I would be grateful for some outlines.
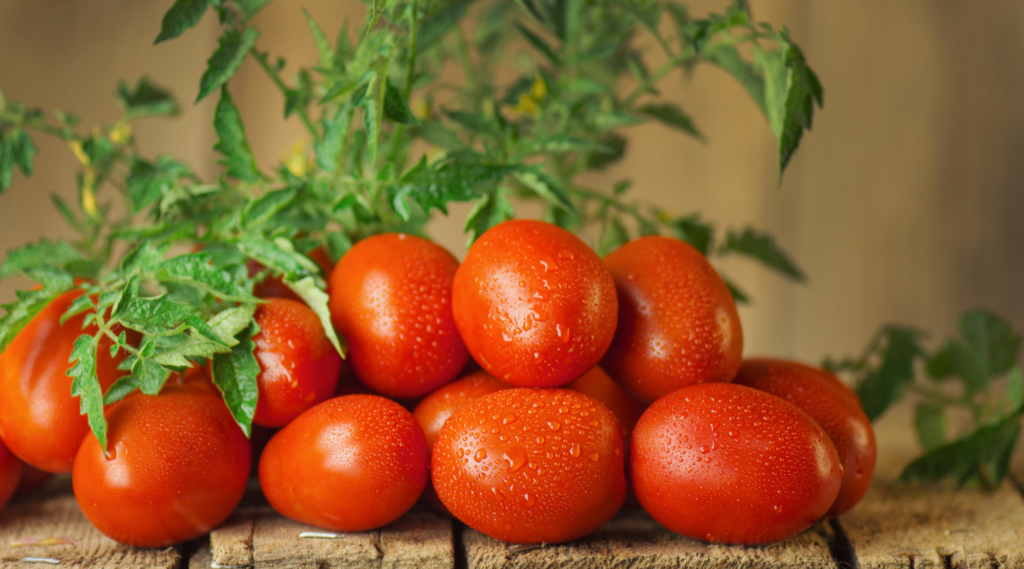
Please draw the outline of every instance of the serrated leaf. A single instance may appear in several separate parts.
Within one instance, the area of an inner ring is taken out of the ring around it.
[[[444,36],[466,13],[472,2],[468,1],[454,2],[420,20],[416,40],[416,51],[421,52],[428,48]]]
[[[732,45],[721,45],[711,44],[701,55],[704,60],[716,65],[730,74],[743,86],[762,112],[768,117],[765,99],[765,80],[756,70],[752,63],[742,58],[738,50]]]
[[[232,415],[247,437],[251,435],[251,426],[259,396],[257,379],[260,372],[260,366],[254,354],[255,344],[251,338],[258,333],[258,327],[254,322],[245,330],[237,335],[238,342],[229,353],[220,353],[213,356],[212,379],[220,391]]]
[[[67,371],[67,376],[72,378],[71,396],[80,398],[80,413],[87,416],[90,428],[100,445],[101,449],[106,450],[107,444],[107,424],[104,415],[103,392],[97,373],[96,365],[97,359],[97,341],[94,337],[84,333],[75,340],[71,354],[68,361],[73,364]]]
[[[148,240],[141,243],[127,254],[126,254],[121,263],[121,270],[123,274],[128,275],[139,273],[147,273],[153,271],[158,264],[162,262],[167,253],[170,248],[170,243],[154,243]]]
[[[252,303],[226,309],[213,317],[208,321],[209,325],[221,339],[223,343],[213,343],[198,335],[192,336],[179,344],[170,347],[153,356],[153,360],[162,365],[171,367],[184,368],[192,365],[189,358],[211,358],[218,353],[226,353],[238,343],[236,336],[248,327],[252,319],[257,305]]]
[[[156,44],[178,37],[185,31],[198,24],[212,0],[177,0],[163,17],[161,31],[154,42]]]
[[[338,336],[331,321],[331,314],[328,306],[329,296],[317,284],[314,278],[308,277],[296,282],[285,279],[285,284],[303,300],[317,315],[329,340],[338,352],[340,356],[344,359],[348,348],[343,337]]]
[[[643,121],[636,117],[626,113],[618,111],[596,112],[589,120],[597,132],[605,132],[614,129],[639,124]]]
[[[407,102],[398,89],[393,86],[388,82],[386,86],[384,101],[384,117],[395,123],[406,125],[418,124],[418,120],[413,114]]]
[[[41,311],[60,294],[65,290],[49,290],[45,289],[40,290],[24,291],[17,291],[17,301],[0,306],[5,311],[5,315],[0,319],[0,354],[4,351],[17,334]]]
[[[336,264],[341,258],[353,245],[351,239],[344,233],[339,231],[330,233],[325,237],[325,245],[328,256],[332,264]]]
[[[617,217],[611,217],[606,222],[599,241],[597,252],[599,256],[603,257],[616,250],[623,245],[629,240],[629,235],[625,227]]]
[[[222,95],[215,112],[214,125],[219,140],[213,148],[225,157],[217,162],[227,168],[226,175],[245,181],[257,181],[261,176],[247,141],[244,126],[239,112],[226,87],[222,91]]]
[[[921,403],[915,406],[914,419],[914,425],[920,444],[925,451],[931,451],[945,444],[946,432],[945,413],[942,407],[929,404]]]
[[[307,10],[303,9],[303,12],[312,35],[320,58],[320,67],[324,69],[332,69],[334,66],[335,54],[326,35]]]
[[[30,176],[34,170],[33,160],[37,152],[37,149],[28,133],[21,129],[17,128],[10,131],[4,139],[11,145],[14,162],[25,176]]]
[[[121,298],[114,307],[112,317],[126,327],[151,336],[168,336],[190,329],[215,343],[225,344],[207,323],[193,313],[190,305],[171,301],[162,296],[147,298],[139,298],[139,276],[132,276],[124,287]]]
[[[536,170],[526,170],[515,173],[517,180],[552,205],[565,210],[575,216],[580,215],[566,191],[556,179],[546,173]]]
[[[352,115],[351,109],[346,106],[341,106],[333,117],[323,120],[323,134],[320,140],[314,142],[317,166],[324,171],[333,172],[337,170],[339,165],[339,155],[344,145]]]
[[[623,137],[612,133],[607,133],[601,140],[602,144],[613,150],[611,153],[592,153],[587,158],[587,168],[594,169],[601,169],[620,160],[624,155],[627,144],[627,140]]]
[[[576,137],[564,134],[559,134],[552,137],[535,141],[529,148],[527,154],[546,153],[556,153],[579,152],[613,154],[615,150],[599,142],[579,137]]]
[[[757,232],[751,228],[746,228],[740,235],[730,230],[724,244],[718,249],[722,253],[733,253],[745,255],[761,262],[765,265],[794,280],[801,282],[805,280],[805,276],[789,258],[783,250],[776,245],[773,238],[769,235]]]
[[[545,41],[532,31],[516,22],[516,27],[526,40],[536,49],[553,63],[557,67],[561,66],[560,59],[553,48]]]
[[[210,94],[225,84],[237,70],[260,35],[259,31],[254,28],[246,28],[240,32],[233,28],[228,28],[219,40],[219,46],[208,61],[206,70],[201,78],[200,89],[195,102],[197,103]]]
[[[179,111],[178,104],[169,91],[160,88],[154,84],[146,77],[141,77],[133,90],[125,81],[120,81],[117,88],[116,97],[120,105],[128,118],[147,116],[165,116],[176,115]]]
[[[477,238],[491,228],[498,224],[513,218],[515,214],[514,208],[509,200],[507,191],[500,189],[493,193],[489,193],[475,202],[467,216],[463,230],[468,233],[468,244],[472,244]]]
[[[902,396],[905,386],[914,381],[914,362],[925,353],[917,342],[921,333],[914,329],[897,327],[887,327],[883,332],[885,346],[880,367],[870,371],[857,387],[856,391],[865,413],[872,422],[879,417]]]
[[[235,4],[239,7],[245,20],[247,21],[253,17],[261,10],[270,3],[271,0],[234,0]]]
[[[458,162],[448,161],[432,167],[428,166],[425,157],[403,176],[396,186],[396,200],[405,195],[411,197],[426,211],[437,209],[447,214],[447,203],[454,201],[469,201],[481,195],[478,186],[486,183],[499,181],[511,173],[524,169],[522,165],[492,164]]]
[[[40,241],[8,251],[7,258],[0,267],[0,278],[4,278],[38,267],[47,266],[62,267],[72,261],[82,260],[81,254],[72,246],[64,241],[51,242],[44,239]]]
[[[1024,376],[1019,365],[1015,365],[1009,372],[1007,384],[1007,397],[1012,409],[1021,408],[1024,404]]]
[[[80,231],[82,226],[81,222],[65,201],[65,200],[55,193],[50,195],[51,201],[55,207],[67,223],[73,228]]]
[[[247,256],[259,262],[276,274],[284,276],[288,280],[298,281],[307,276],[313,276],[319,274],[320,270],[317,264],[304,255],[296,252],[290,242],[284,239],[269,240],[253,237],[242,239],[238,244],[239,249]]]
[[[641,105],[635,112],[639,114],[651,117],[670,127],[700,139],[702,136],[695,126],[691,118],[675,105],[668,103],[652,104]]]
[[[364,124],[366,135],[367,147],[370,152],[370,164],[375,163],[378,144],[380,136],[384,109],[384,104],[387,81],[387,72],[389,64],[389,57],[384,54],[378,54],[371,65],[371,72],[365,95],[358,104],[364,107]]]
[[[955,352],[954,363],[957,374],[963,378],[969,393],[986,389],[993,378],[1006,372],[1016,364],[1020,352],[1021,336],[1014,333],[1011,324],[997,315],[983,310],[974,310],[965,314],[960,318],[958,326],[964,339],[964,343],[959,343]]]
[[[926,365],[926,371],[931,378],[935,380],[940,380],[948,377],[956,373],[956,366],[955,361],[959,347],[954,341],[948,341],[943,347],[929,358]]]
[[[248,229],[255,228],[266,222],[293,202],[298,194],[298,190],[294,188],[285,188],[279,190],[271,191],[249,203],[243,211],[242,216],[243,226]]]
[[[812,128],[815,103],[820,109],[823,105],[823,89],[816,75],[806,62],[800,49],[790,41],[787,30],[783,28],[779,33],[779,40],[783,62],[787,71],[784,108],[784,115],[781,135],[778,135],[778,169],[780,182],[785,169],[800,143],[804,131]]]
[[[251,303],[256,302],[256,298],[251,295],[227,272],[214,266],[211,262],[210,254],[198,253],[182,255],[166,260],[153,269],[155,276],[163,282],[172,282],[195,288],[208,293],[224,301],[233,302]],[[223,335],[217,334],[222,340]]]
[[[702,222],[698,213],[696,213],[679,218],[672,221],[671,226],[675,235],[680,239],[684,240],[700,252],[706,257],[710,254],[713,246],[714,229],[712,225],[707,223]]]
[[[13,174],[15,166],[14,153],[7,138],[3,137],[3,133],[0,133],[0,194],[9,189],[13,181]]]

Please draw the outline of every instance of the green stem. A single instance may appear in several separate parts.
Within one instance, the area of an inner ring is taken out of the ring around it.
[[[250,52],[273,81],[282,93],[286,95],[289,90],[277,72],[270,66],[265,54],[262,54],[253,47],[251,47]],[[305,108],[300,106],[296,111],[307,129],[315,141],[319,141],[320,137],[316,129],[309,118]]]
[[[686,61],[690,57],[682,55],[680,55],[670,59],[664,64],[653,74],[644,81],[637,88],[622,104],[623,108],[629,108],[639,97],[645,93],[673,69],[680,64]]]
[[[416,45],[418,25],[417,1],[413,0],[411,7],[411,21],[409,29],[409,43],[408,47],[409,53],[408,67],[406,77],[406,83],[403,90],[403,99],[408,100],[411,94],[413,84],[415,77],[415,67],[417,55]],[[398,124],[392,136],[392,144],[388,156],[388,161],[394,165],[396,175],[401,175],[401,169],[397,163],[399,154],[401,150],[401,144],[404,131],[404,125]]]
[[[478,86],[476,72],[473,66],[469,51],[468,44],[460,27],[455,26],[455,33],[458,55],[464,71],[471,96],[472,94],[472,107],[475,112],[479,110],[477,103]]]
[[[0,114],[0,122],[7,122],[17,127],[26,127],[31,128],[40,132],[57,136],[65,140],[84,140],[68,128],[50,125],[38,119],[27,121],[22,117],[13,113],[4,112]]]

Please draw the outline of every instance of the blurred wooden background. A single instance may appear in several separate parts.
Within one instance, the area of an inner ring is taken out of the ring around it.
[[[766,122],[740,86],[715,68],[699,67],[691,81],[676,73],[665,84],[664,92],[692,114],[707,137],[704,145],[656,125],[631,129],[628,158],[590,182],[606,187],[621,178],[633,177],[635,195],[679,213],[698,211],[724,228],[752,224],[772,233],[810,277],[806,285],[793,284],[745,260],[728,261],[720,267],[752,294],[755,303],[741,309],[748,354],[775,354],[812,360],[859,351],[877,326],[891,321],[934,330],[933,341],[953,331],[957,314],[981,306],[1008,316],[1019,330],[1024,327],[1024,231],[1019,230],[1024,201],[1024,2],[931,0],[820,2],[805,0],[751,1],[755,18],[788,27],[825,86],[825,104],[779,188],[775,188],[774,141]],[[215,177],[211,117],[216,97],[191,106],[206,60],[216,46],[217,24],[211,15],[177,41],[151,46],[170,1],[138,2],[127,0],[0,1],[0,88],[8,98],[42,108],[77,112],[84,126],[113,121],[119,112],[112,96],[117,81],[146,75],[177,93],[185,110],[178,119],[143,119],[136,129],[141,147],[148,156],[166,151],[188,161],[205,180]],[[53,191],[73,200],[75,159],[60,142],[40,135],[36,175],[27,180],[16,173],[13,189],[0,198],[0,251],[40,238],[69,234],[48,202]],[[316,54],[300,8],[305,6],[333,38],[347,14],[357,22],[364,7],[355,0],[278,0],[258,16],[259,48],[283,55],[292,63],[312,62]],[[250,60],[232,82],[232,91],[246,121],[250,143],[263,167],[276,163],[303,133],[296,119],[283,121],[281,99],[271,83]],[[459,256],[464,252],[460,223],[439,219],[432,233]],[[688,2],[693,14],[724,9],[725,0]],[[10,301],[21,280],[0,282],[0,302]]]

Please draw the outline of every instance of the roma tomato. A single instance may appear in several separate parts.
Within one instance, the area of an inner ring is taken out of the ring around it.
[[[15,494],[27,494],[35,491],[43,486],[52,478],[53,474],[38,469],[26,463],[23,462],[20,481],[19,481]]]
[[[254,354],[261,368],[257,379],[259,396],[253,422],[261,426],[272,427],[283,426],[307,409],[331,397],[337,385],[342,364],[340,356],[331,344],[319,319],[310,307],[298,301],[275,298],[257,308],[254,318],[261,330],[252,338],[255,345]]]
[[[0,441],[0,510],[5,505],[19,487],[19,481],[21,480],[23,469],[23,462],[12,453]]]
[[[601,363],[605,371],[637,398],[647,404],[680,387],[707,382],[728,382],[734,377],[741,363],[743,336],[734,301],[728,288],[710,264],[696,249],[678,239],[656,236],[649,236],[633,240],[604,258],[604,262],[614,279],[618,294],[618,327],[610,347]]]
[[[460,407],[466,403],[488,394],[512,387],[507,384],[496,379],[485,371],[476,371],[436,390],[422,400],[414,409],[413,414],[423,430],[428,444],[428,449],[432,449],[437,436],[446,420]]]
[[[426,239],[404,234],[381,234],[360,241],[345,254],[336,266],[330,277],[330,308],[333,324],[349,343],[347,363],[356,377],[376,392],[395,398],[421,397],[455,378],[466,363],[469,356],[455,326],[451,306],[452,283],[459,262],[448,251]]]
[[[626,493],[621,428],[611,411],[592,398],[577,392],[561,389],[507,389],[465,403],[444,423],[433,449],[431,466],[433,486],[439,498],[454,516],[479,532],[504,541],[523,543],[561,543],[582,537],[608,522],[621,507]]]
[[[163,547],[196,538],[223,523],[242,499],[250,469],[251,446],[218,394],[204,386],[185,384],[167,384],[158,396],[151,396],[136,392],[108,408],[106,414],[109,426],[107,457],[94,436],[88,436],[82,444],[75,461],[72,482],[76,499],[86,517],[103,534],[119,542],[140,547]]]
[[[823,430],[801,410],[779,398],[744,386],[718,383],[688,386],[663,397],[650,406],[634,428],[631,452],[632,487],[642,507],[657,521],[674,532],[703,541],[753,545],[773,542],[798,534],[819,520],[834,502],[841,483],[841,468],[835,448]]]
[[[766,392],[789,401],[808,414],[828,435],[836,448],[844,471],[839,494],[827,513],[828,517],[837,517],[855,506],[864,495],[872,477],[876,458],[876,442],[870,421],[863,411],[856,394],[829,372],[796,362],[774,359],[749,359],[744,361],[734,382]]]
[[[568,384],[564,388],[582,393],[591,397],[602,403],[614,414],[622,428],[625,449],[628,457],[628,448],[631,435],[633,429],[646,407],[627,393],[608,376],[598,365]]]
[[[72,379],[65,374],[72,364],[68,362],[75,341],[80,334],[94,335],[98,329],[94,326],[82,327],[86,314],[79,314],[60,325],[60,318],[82,291],[71,291],[58,297],[39,313],[14,339],[0,356],[0,437],[10,450],[24,461],[42,470],[53,473],[70,473],[75,456],[89,429],[86,417],[80,413],[79,398],[71,396]],[[114,358],[110,357],[111,340],[104,336],[98,345],[97,372],[101,387],[105,390],[117,379],[127,373],[116,368],[126,355],[123,350]],[[129,342],[137,342],[138,334],[128,330]],[[113,333],[121,333],[118,327]]]
[[[500,380],[521,387],[559,387],[580,376],[598,362],[608,347],[616,327],[617,303],[613,281],[595,253],[574,234],[548,223],[531,220],[511,220],[491,228],[473,244],[454,278],[453,299],[456,324],[470,352],[483,368]]]
[[[429,454],[422,430],[409,412],[393,401],[374,395],[349,395],[328,400],[305,412],[277,433],[266,446],[259,465],[259,478],[264,494],[275,510],[292,520],[336,531],[363,531],[380,527],[398,518],[417,501],[427,482]]]

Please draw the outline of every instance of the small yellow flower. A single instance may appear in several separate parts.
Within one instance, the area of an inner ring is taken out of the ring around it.
[[[120,145],[126,144],[131,140],[133,133],[131,126],[126,122],[118,122],[110,132],[109,137],[115,144]]]
[[[305,139],[297,139],[290,150],[282,153],[281,160],[287,169],[294,175],[298,177],[302,177],[308,172],[311,160],[307,155],[305,151],[307,143]]]
[[[76,157],[83,166],[90,166],[90,161],[89,157],[83,150],[81,142],[76,140],[71,140],[73,141],[68,142],[68,145]]]
[[[531,88],[531,97],[537,102],[541,102],[546,98],[547,90],[546,84],[542,77],[538,75]]]
[[[536,117],[538,109],[536,101],[528,95],[523,94],[519,96],[519,103],[515,109],[518,112],[528,114]]]
[[[97,209],[96,198],[94,189],[95,181],[95,171],[90,168],[86,170],[83,178],[81,196],[83,210],[91,217],[95,217],[97,213]]]
[[[411,110],[414,117],[420,120],[428,118],[431,113],[431,106],[428,100],[424,98],[419,98],[411,102]]]

